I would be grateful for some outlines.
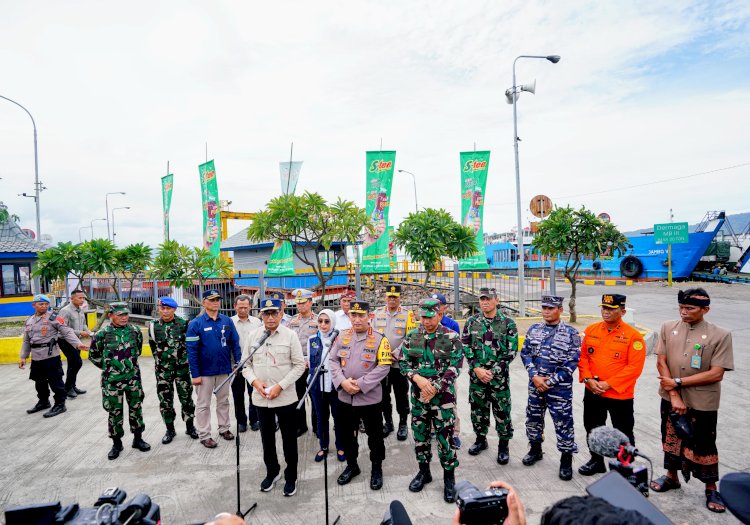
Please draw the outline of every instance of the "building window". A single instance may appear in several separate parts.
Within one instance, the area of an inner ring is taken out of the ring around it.
[[[0,264],[0,280],[2,295],[4,297],[22,295],[31,295],[31,264],[17,263],[15,264]]]

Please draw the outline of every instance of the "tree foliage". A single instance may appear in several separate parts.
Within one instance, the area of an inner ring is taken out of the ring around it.
[[[356,244],[363,230],[372,231],[372,226],[365,210],[359,207],[352,201],[340,199],[330,204],[318,193],[305,192],[301,195],[282,195],[269,201],[265,209],[256,213],[252,223],[248,229],[248,239],[254,242],[287,241],[291,243],[294,255],[303,263],[311,268],[319,281],[323,299],[325,298],[325,285],[333,276],[337,261],[329,268],[325,268],[321,256],[321,250],[330,251],[334,243]]]
[[[168,281],[171,286],[186,288],[194,285],[196,280],[201,287],[210,278],[219,277],[230,278],[233,274],[233,267],[228,261],[214,256],[211,252],[203,248],[192,248],[172,240],[166,240],[159,246],[150,270],[150,276],[156,279]]]
[[[135,279],[147,269],[149,268],[152,260],[152,248],[142,243],[135,243],[127,246],[116,253],[117,262],[120,269],[129,283],[128,300],[131,296]]]
[[[459,224],[446,210],[426,208],[421,211],[410,213],[395,232],[393,236],[393,241],[395,245],[403,249],[413,261],[422,263],[427,273],[423,287],[427,288],[430,275],[443,256],[459,259],[470,256],[476,249],[475,240],[475,234],[472,228]]]
[[[534,243],[540,254],[553,257],[558,257],[560,261],[564,261],[563,273],[571,284],[571,296],[569,301],[571,322],[576,322],[576,278],[584,257],[595,259],[606,253],[611,256],[619,256],[630,247],[628,240],[612,223],[602,221],[591,211],[582,206],[578,211],[570,207],[556,207],[548,217],[539,224],[539,230],[535,238]]]

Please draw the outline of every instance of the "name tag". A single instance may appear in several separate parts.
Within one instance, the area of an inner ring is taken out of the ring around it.
[[[203,330],[205,331],[203,332],[210,331],[212,330],[212,327],[206,327]]]
[[[696,369],[700,369],[701,367],[701,356],[699,355],[693,355],[691,358],[691,368]]]

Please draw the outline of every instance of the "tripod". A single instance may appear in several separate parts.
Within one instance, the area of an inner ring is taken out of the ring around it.
[[[305,398],[309,396],[316,379],[318,378],[321,395],[324,391],[325,379],[325,374],[328,370],[325,366],[331,348],[335,339],[338,335],[338,330],[334,330],[329,343],[314,374],[309,381],[307,389],[298,403],[296,408],[299,409],[305,401]],[[328,455],[327,450],[323,457],[324,475],[324,490],[325,512],[325,524],[329,525],[329,507],[328,484]],[[336,525],[340,519],[340,515],[337,515],[332,525]],[[336,395],[335,391],[331,394]]]
[[[236,485],[237,507],[236,515],[243,518],[257,507],[257,502],[253,503],[243,514],[241,505],[240,482],[240,437],[238,431],[235,437],[236,453]],[[259,340],[251,348],[248,356],[243,360],[234,368],[226,379],[213,390],[214,396],[218,392],[231,380],[240,373],[245,364],[262,345],[271,334],[267,329]]]

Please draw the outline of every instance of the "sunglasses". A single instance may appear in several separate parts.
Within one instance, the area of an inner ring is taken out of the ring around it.
[[[327,319],[318,319],[318,324],[330,324],[331,321]]]

